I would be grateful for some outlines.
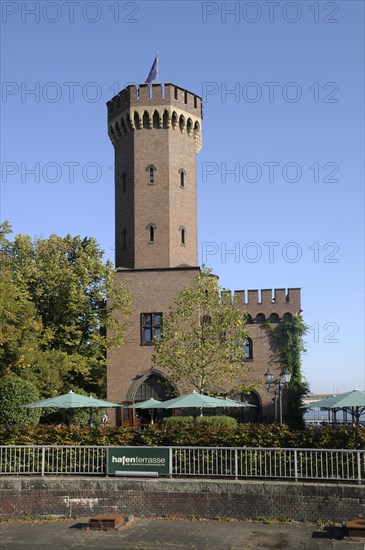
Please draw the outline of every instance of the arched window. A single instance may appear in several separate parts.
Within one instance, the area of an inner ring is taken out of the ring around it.
[[[141,125],[140,124],[140,120],[139,115],[137,111],[135,111],[134,114],[134,123],[135,129],[140,129]]]
[[[188,118],[187,123],[187,132],[189,136],[191,136],[193,132],[193,123],[191,118]]]
[[[160,128],[160,116],[157,110],[155,110],[153,114],[153,128],[157,129]]]
[[[252,339],[250,338],[245,338],[244,343],[244,360],[254,359],[253,358],[253,350]]]
[[[198,122],[195,122],[194,127],[194,129],[193,132],[195,140],[199,135],[200,133],[200,126]]]
[[[174,389],[169,383],[162,375],[156,374],[151,374],[139,387],[136,392],[135,397],[135,402],[144,401],[153,398],[159,400],[165,400],[173,395],[174,395]]]
[[[262,313],[260,313],[256,315],[255,322],[258,323],[264,323],[266,320],[265,315]]]
[[[180,130],[183,134],[185,130],[186,121],[185,123],[185,117],[182,115],[180,115],[179,122],[179,123]]]
[[[151,164],[152,165],[150,165],[146,167],[146,171],[148,172],[148,184],[150,185],[154,185],[155,183],[155,177],[156,171],[157,171],[155,166]]]
[[[163,114],[163,128],[166,129],[169,127],[169,114],[167,110],[165,110]]]
[[[212,320],[211,316],[206,314],[202,316],[201,321],[201,325],[204,326],[209,326],[211,324]]]
[[[184,170],[182,169],[179,170],[180,180],[180,187],[183,188],[185,187],[185,178],[186,174]]]
[[[172,125],[172,127],[174,130],[177,126],[178,122],[178,117],[176,112],[174,111],[172,115],[171,121]]]
[[[142,125],[144,129],[149,129],[150,127],[150,120],[149,113],[146,111],[144,111],[142,121]]]
[[[149,234],[149,243],[154,243],[155,241],[155,235],[156,227],[155,225],[151,223],[145,228],[148,230]]]
[[[271,313],[268,320],[271,323],[279,323],[280,319],[278,314],[276,313]]]

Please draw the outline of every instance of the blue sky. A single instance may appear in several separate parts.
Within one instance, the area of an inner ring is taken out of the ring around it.
[[[105,102],[128,83],[145,81],[157,48],[159,52],[159,81],[175,83],[204,97],[203,148],[198,157],[198,210],[200,260],[214,269],[224,287],[234,289],[301,287],[304,320],[311,328],[307,337],[307,352],[303,357],[303,371],[314,392],[338,392],[365,387],[364,354],[364,109],[364,5],[363,1],[241,2],[123,2],[114,1],[80,2],[2,2],[2,135],[1,220],[9,220],[15,232],[47,237],[50,233],[95,236],[109,258],[114,255],[113,148],[107,136]]]

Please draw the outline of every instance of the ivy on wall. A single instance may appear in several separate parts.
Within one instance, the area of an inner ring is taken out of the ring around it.
[[[309,391],[309,385],[307,381],[303,380],[301,369],[301,354],[305,352],[304,337],[308,330],[300,314],[278,324],[266,323],[265,325],[270,337],[273,353],[283,369],[287,368],[291,373],[291,380],[288,387],[288,411],[287,420],[289,425],[293,427],[300,428],[304,426],[303,414],[305,409],[300,408],[303,403],[303,398]]]

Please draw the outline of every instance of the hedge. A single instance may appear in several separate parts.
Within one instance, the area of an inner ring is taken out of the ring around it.
[[[359,426],[327,427],[309,427],[302,430],[290,430],[287,426],[259,424],[240,424],[233,426],[210,425],[206,423],[199,423],[182,426],[172,423],[166,423],[159,425],[151,425],[141,430],[128,427],[94,427],[90,428],[77,425],[60,425],[56,426],[44,425],[31,426],[27,425],[15,426],[0,426],[0,444],[5,445],[80,445],[123,446],[132,445],[159,446],[198,446],[261,447],[314,448],[341,449],[365,449],[365,429]]]
[[[207,426],[213,426],[228,427],[237,425],[237,421],[235,418],[227,416],[204,416],[202,417],[195,417],[195,423],[203,424]],[[164,422],[169,425],[173,424],[180,427],[187,427],[194,423],[194,416],[172,416],[164,419]]]

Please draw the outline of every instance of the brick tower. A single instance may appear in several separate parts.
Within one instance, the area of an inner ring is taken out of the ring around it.
[[[173,267],[183,264],[193,266],[198,265],[197,240],[196,184],[196,153],[201,149],[201,98],[172,84],[155,84],[151,86],[144,84],[138,87],[130,86],[123,90],[108,103],[108,115],[109,135],[115,149],[115,262],[117,268],[122,267],[131,269]]]
[[[128,402],[151,396],[164,398],[164,374],[153,369],[151,358],[154,350],[151,339],[159,332],[163,313],[167,312],[179,290],[189,284],[198,271],[196,165],[196,154],[201,148],[202,101],[200,97],[168,82],[164,87],[160,84],[129,86],[108,102],[108,133],[115,150],[115,248],[116,284],[124,283],[132,293],[133,310],[128,322],[129,326],[123,347],[110,351],[108,370],[108,399],[118,402]]]

